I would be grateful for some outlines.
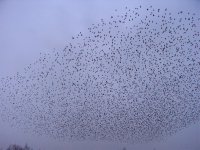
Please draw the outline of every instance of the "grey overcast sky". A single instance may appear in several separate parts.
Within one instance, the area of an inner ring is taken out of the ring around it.
[[[28,0],[0,0],[0,73],[0,77],[11,75],[16,72],[21,70],[35,60],[39,56],[40,52],[45,53],[53,50],[54,49],[63,49],[71,37],[81,31],[83,32],[87,32],[87,28],[93,23],[98,22],[102,18],[110,17],[115,9],[120,9],[126,6],[133,8],[138,6],[141,4],[145,6],[151,5],[162,8],[168,7],[172,10],[191,10],[199,14],[200,11],[199,6],[199,0],[170,0],[166,1],[162,0],[96,0]]]
[[[75,35],[81,31],[87,36],[87,28],[91,26],[91,24],[98,22],[102,18],[107,18],[111,16],[115,9],[120,9],[125,7],[134,8],[140,5],[147,6],[152,5],[155,7],[164,8],[168,8],[172,11],[181,10],[185,10],[194,12],[200,17],[200,0],[0,0],[0,77],[10,76],[19,71],[23,71],[24,68],[35,60],[41,55],[39,54],[49,52],[55,49],[59,50],[64,48],[73,35]],[[82,150],[82,148],[89,150],[99,149],[122,149],[123,145],[107,145],[103,148],[102,144],[94,143],[69,143],[61,142],[45,137],[39,137],[31,135],[8,125],[6,123],[0,122],[0,143],[4,148],[11,143],[23,144],[27,143],[34,148],[38,149],[40,148],[44,150],[52,150],[57,149],[62,150],[67,149]],[[169,149],[180,149],[187,148],[191,150],[195,150],[200,149],[200,124],[198,123],[182,131],[170,139],[163,143],[154,143],[150,145],[150,150],[156,145],[157,147]],[[133,148],[134,146],[127,145],[127,147]]]

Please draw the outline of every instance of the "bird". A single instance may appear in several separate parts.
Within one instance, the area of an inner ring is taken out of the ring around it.
[[[140,6],[134,9],[126,7],[122,12],[117,11],[107,21],[101,20],[100,23],[92,24],[88,29],[89,33],[85,35],[82,31],[78,35],[74,35],[63,50],[55,50],[46,54],[40,54],[39,58],[24,69],[24,71],[0,79],[0,93],[1,97],[0,102],[0,118],[11,125],[39,135],[47,135],[56,139],[79,141],[88,140],[133,143],[156,140],[162,138],[172,135],[189,126],[200,119],[200,59],[200,32],[198,26],[200,19],[194,14],[181,11],[174,13],[168,13],[169,9],[154,8],[153,6],[145,7]]]

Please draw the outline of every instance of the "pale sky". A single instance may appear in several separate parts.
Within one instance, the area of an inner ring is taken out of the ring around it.
[[[199,4],[199,0],[172,0],[168,1],[160,0],[94,0],[84,0],[86,1],[78,0],[30,0],[1,0],[0,3],[0,42],[1,47],[0,50],[0,77],[11,75],[17,71],[21,70],[32,62],[38,57],[40,53],[52,51],[54,49],[63,49],[70,38],[74,35],[80,32],[87,32],[87,28],[92,24],[99,21],[102,18],[110,17],[113,13],[115,9],[121,9],[127,6],[130,8],[134,8],[140,5],[146,6],[153,5],[154,7],[167,8],[171,10],[190,10],[198,14],[200,13]]]
[[[145,6],[153,5],[154,7],[165,8],[169,8],[170,11],[183,10],[195,12],[200,17],[200,0],[84,0],[86,1],[80,0],[0,0],[0,77],[11,76],[17,72],[22,72],[25,67],[30,64],[40,56],[40,53],[47,53],[53,51],[53,49],[62,50],[67,44],[73,35],[75,35],[81,31],[85,36],[88,33],[87,28],[91,26],[92,24],[97,22],[102,18],[109,18],[114,13],[115,9],[119,10],[127,6],[130,8],[134,8],[140,5]],[[57,149],[62,150],[66,149],[73,150],[80,150],[84,148],[88,150],[101,149],[119,150],[123,148],[123,145],[119,146],[119,144],[102,144],[89,142],[79,143],[60,142],[53,139],[42,136],[38,137],[35,135],[23,132],[22,130],[11,127],[6,123],[0,122],[0,148],[2,144],[4,148],[9,144],[13,143],[20,144],[27,144],[36,149],[47,150],[52,150]],[[150,149],[157,147],[165,149],[176,150],[185,148],[186,149],[195,150],[200,149],[200,145],[198,141],[200,141],[200,124],[197,123],[173,136],[162,143],[156,143],[150,144]],[[127,147],[133,148],[137,146],[127,145]],[[147,149],[146,145],[143,149]]]

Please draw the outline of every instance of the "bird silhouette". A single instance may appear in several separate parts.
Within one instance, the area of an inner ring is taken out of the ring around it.
[[[77,35],[73,36],[64,49],[41,55],[37,60],[25,68],[24,71],[2,78],[0,82],[0,93],[1,97],[0,102],[1,107],[0,112],[1,119],[9,123],[13,126],[42,135],[47,135],[57,139],[82,141],[83,140],[93,140],[114,141],[130,143],[135,143],[141,141],[149,141],[169,136],[194,123],[200,118],[200,27],[199,29],[200,19],[194,14],[180,11],[175,14],[168,12],[168,9],[157,9],[152,6],[146,8],[141,6],[132,10],[127,7],[121,12],[115,11],[108,21],[101,20],[99,23],[91,25],[88,29],[89,33],[85,35],[81,32]]]

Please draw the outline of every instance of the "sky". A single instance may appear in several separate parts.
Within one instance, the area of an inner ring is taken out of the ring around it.
[[[169,1],[157,0],[116,0],[118,1],[112,0],[88,0],[84,1],[78,0],[33,0],[0,0],[0,17],[1,21],[0,28],[0,43],[1,47],[0,52],[0,77],[3,77],[7,75],[11,75],[18,71],[22,71],[24,67],[25,67],[38,58],[40,53],[50,52],[54,49],[63,49],[66,45],[69,39],[74,35],[80,32],[87,32],[87,28],[93,23],[98,22],[102,18],[106,18],[113,14],[115,9],[121,9],[127,6],[133,8],[141,4],[144,6],[155,5],[153,6],[163,8],[167,7],[172,10],[191,10],[199,14],[199,0],[174,0]]]
[[[0,0],[0,77],[11,76],[17,72],[22,72],[24,68],[36,60],[40,55],[40,53],[47,53],[53,51],[54,49],[58,50],[62,50],[71,39],[72,36],[78,34],[81,30],[85,35],[89,34],[87,28],[91,26],[94,23],[98,22],[102,18],[109,18],[113,13],[115,9],[119,10],[127,6],[130,8],[134,8],[140,5],[145,6],[153,5],[154,7],[165,8],[169,8],[172,12],[178,10],[185,10],[194,12],[200,16],[200,0],[118,0],[60,0]],[[0,145],[7,146],[10,142],[23,144],[27,143],[38,149],[56,149],[58,146],[60,150],[67,148],[72,149],[81,149],[83,146],[86,149],[99,149],[96,147],[103,148],[102,144],[94,145],[98,143],[73,143],[61,142],[45,137],[39,137],[28,133],[24,133],[20,129],[16,129],[1,121],[0,126]],[[161,147],[167,144],[166,148],[182,149],[182,146],[186,145],[194,150],[200,148],[200,146],[197,140],[200,140],[200,124],[198,123],[184,130],[178,134],[173,136],[172,140],[169,139],[166,143],[162,143]],[[115,145],[116,144],[111,145],[107,144],[105,149],[122,149],[123,146]],[[155,143],[151,145],[153,150]],[[170,147],[172,145],[175,147]]]

